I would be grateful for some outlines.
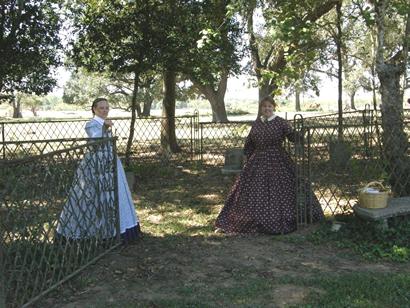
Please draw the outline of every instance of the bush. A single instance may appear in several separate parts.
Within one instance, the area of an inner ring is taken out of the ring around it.
[[[321,107],[320,103],[316,103],[312,102],[312,103],[307,104],[305,108],[303,108],[307,111],[323,111],[322,107]]]
[[[249,113],[251,112],[247,111],[237,108],[233,109],[231,109],[227,110],[227,115],[233,116],[246,115],[251,114]]]
[[[309,236],[309,240],[318,244],[324,244],[329,242],[339,247],[351,249],[365,258],[371,260],[385,259],[390,261],[403,262],[410,261],[410,219],[407,217],[400,217],[389,220],[389,229],[384,229],[380,228],[380,223],[370,222],[364,221],[352,215],[345,215],[343,216],[336,216],[336,220],[346,222],[338,232],[331,232],[331,222],[324,223],[320,228]]]

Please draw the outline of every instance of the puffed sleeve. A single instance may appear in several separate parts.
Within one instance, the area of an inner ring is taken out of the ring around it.
[[[251,156],[255,149],[255,146],[251,136],[251,132],[250,132],[247,137],[245,142],[244,149],[244,154],[248,159],[250,155]],[[251,130],[252,132],[252,127]]]
[[[95,121],[90,121],[86,123],[85,128],[86,133],[89,138],[98,138],[102,137],[102,127]]]

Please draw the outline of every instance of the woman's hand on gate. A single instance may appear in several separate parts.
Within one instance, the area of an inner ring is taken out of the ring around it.
[[[109,119],[105,119],[104,124],[104,126],[108,129],[112,128],[113,124],[113,122]]]

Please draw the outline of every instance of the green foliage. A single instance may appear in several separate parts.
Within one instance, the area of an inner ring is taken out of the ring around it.
[[[384,1],[375,2],[362,0],[353,1],[352,6],[355,10],[353,15],[349,16],[355,28],[356,34],[352,41],[356,47],[360,60],[367,62],[374,60],[377,36],[380,29],[377,28],[376,20],[378,17],[377,11],[381,11],[380,7],[376,8],[377,6],[381,6]],[[399,0],[385,2],[386,8],[383,16],[379,16],[383,19],[384,25],[383,34],[384,44],[383,48],[387,59],[391,58],[397,51],[403,43],[405,36],[406,20],[410,10],[410,5],[408,1]],[[359,26],[361,24],[364,26]]]
[[[46,104],[46,97],[42,96],[32,95],[24,93],[18,93],[16,99],[21,101],[24,107],[28,107],[33,113],[34,116],[38,115],[37,114],[38,109],[39,109]]]
[[[234,109],[228,109],[227,112],[228,115],[232,116],[247,115],[251,113],[249,111],[237,108],[232,108]]]
[[[133,164],[125,169],[128,171],[133,171],[138,177],[145,178],[153,178],[160,177],[173,176],[175,172],[175,166],[167,165],[159,165],[156,163],[150,163],[148,162],[144,164]]]
[[[250,49],[252,56],[252,65],[257,77],[262,92],[271,92],[275,95],[279,95],[285,87],[293,88],[295,81],[302,82],[303,86],[318,92],[318,78],[310,72],[312,65],[321,58],[322,51],[328,43],[328,38],[321,35],[318,21],[335,7],[336,1],[317,2],[313,0],[295,1],[297,0],[279,2],[266,0],[268,1],[235,1],[235,6],[244,16],[248,23],[247,28],[252,34],[250,38]],[[259,8],[262,13],[263,21],[256,27],[252,17]]]
[[[90,103],[94,98],[99,97],[104,97],[108,96],[109,92],[107,88],[110,84],[110,80],[106,74],[100,73],[90,73],[85,70],[79,70],[72,73],[70,78],[64,86],[63,102],[67,104],[90,105]]]
[[[410,261],[410,218],[396,218],[392,220],[390,228],[385,230],[381,228],[378,223],[364,221],[352,216],[336,216],[336,220],[345,222],[339,232],[332,232],[330,223],[324,224],[315,232],[309,236],[310,240],[317,244],[331,243],[338,247],[351,249],[365,258],[371,260],[384,259],[399,262]]]
[[[234,16],[229,16],[228,12],[229,8],[229,1],[216,0],[212,1],[203,2],[200,9],[201,14],[197,15],[196,24],[196,31],[199,35],[195,37],[195,43],[189,51],[189,53],[184,71],[191,79],[202,84],[211,85],[214,90],[216,88],[222,76],[232,74],[240,73],[240,66],[239,64],[242,54],[241,50],[243,49],[241,37],[242,32],[238,22]]]
[[[71,59],[75,65],[84,67],[91,71],[125,73],[144,72],[155,67],[158,62],[158,49],[164,41],[161,42],[160,21],[161,19],[155,1],[136,1],[130,2],[118,1],[104,1],[94,2],[77,0],[67,9],[73,24],[74,31],[77,35],[76,40],[72,42]]]
[[[28,93],[43,94],[50,92],[57,82],[52,75],[53,69],[60,65],[59,54],[61,47],[59,35],[60,26],[59,11],[60,1],[55,0],[49,1],[42,0],[36,1],[28,1],[4,0],[0,6],[0,19],[1,23],[0,36],[0,94],[5,95],[11,95],[16,91]]]
[[[136,80],[118,90],[127,97],[129,91],[136,96],[136,101],[149,105],[162,94],[160,78],[165,71],[179,73],[182,80],[191,78],[201,83],[216,85],[221,77],[239,69],[238,58],[234,43],[239,36],[233,34],[233,22],[225,20],[224,10],[225,1],[162,1],[158,0],[126,2],[118,0],[113,1],[93,2],[76,0],[69,10],[76,38],[72,43],[71,59],[75,66],[84,67],[89,71],[108,72],[112,75],[136,78]],[[178,88],[177,98],[189,97],[193,95],[192,87]]]

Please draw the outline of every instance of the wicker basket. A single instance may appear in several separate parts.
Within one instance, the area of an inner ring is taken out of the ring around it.
[[[366,186],[359,190],[359,206],[365,208],[373,209],[386,208],[388,203],[388,199],[390,194],[383,185],[382,183],[375,181],[368,183]],[[372,185],[373,187],[377,186],[383,190],[384,191],[382,191],[378,193],[368,193],[364,190],[371,187]]]

